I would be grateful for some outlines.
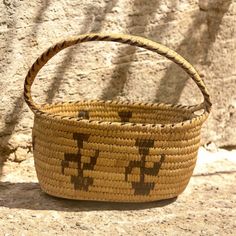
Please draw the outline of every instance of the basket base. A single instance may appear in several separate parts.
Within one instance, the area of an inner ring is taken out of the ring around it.
[[[82,201],[95,202],[101,202],[122,203],[146,203],[163,202],[163,206],[166,200],[166,204],[173,202],[178,198],[179,194],[183,192],[185,188],[180,192],[178,194],[174,193],[170,194],[153,196],[141,196],[143,197],[133,195],[133,196],[121,196],[113,194],[98,193],[94,194],[90,192],[87,193],[80,196],[78,194],[76,195],[67,195],[63,193],[56,192],[51,189],[46,189],[40,185],[42,191],[47,195],[61,199],[74,200]]]
[[[91,204],[96,204],[100,202],[108,202],[112,204],[116,204],[120,204],[118,205],[116,205],[120,208],[124,207],[124,209],[131,208],[133,203],[136,208],[134,209],[137,209],[137,206],[141,209],[153,207],[162,207],[166,205],[168,205],[174,202],[178,199],[179,195],[162,199],[158,199],[149,201],[142,200],[144,201],[128,201],[112,200],[100,199],[94,198],[96,199],[90,198],[70,198],[56,194],[52,194],[48,192],[45,191],[41,188],[42,191],[47,195],[51,197],[55,198],[59,200],[69,200],[77,202],[81,201],[90,205],[87,206],[91,206]],[[112,207],[112,209],[114,209],[114,205]],[[146,203],[145,204],[145,205],[142,204]],[[149,204],[151,205],[146,205]]]

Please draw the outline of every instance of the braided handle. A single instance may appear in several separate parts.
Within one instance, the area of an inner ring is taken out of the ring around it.
[[[141,37],[135,36],[116,34],[103,34],[96,33],[92,34],[88,34],[80,35],[76,37],[60,42],[51,47],[40,56],[34,63],[29,70],[27,75],[25,79],[24,90],[24,97],[26,102],[32,111],[36,113],[41,111],[38,105],[33,102],[31,94],[31,87],[37,74],[44,65],[55,55],[62,50],[73,45],[80,43],[91,41],[110,41],[123,43],[144,48],[157,53],[164,56],[177,64],[192,78],[199,88],[204,98],[204,102],[200,106],[205,109],[205,111],[209,113],[211,109],[211,103],[208,91],[207,90],[203,81],[197,72],[190,63],[185,60],[185,59],[175,52],[167,47],[155,42]]]

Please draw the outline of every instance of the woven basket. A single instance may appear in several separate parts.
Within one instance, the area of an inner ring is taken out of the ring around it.
[[[137,36],[101,34],[86,34],[63,41],[50,48],[39,57],[30,69],[25,79],[24,96],[26,102],[35,115],[33,130],[33,145],[35,165],[38,178],[42,190],[51,195],[71,199],[128,202],[145,202],[176,197],[186,188],[195,166],[200,140],[200,133],[202,124],[207,118],[210,112],[211,106],[210,98],[204,83],[196,71],[186,60],[170,49],[157,43]],[[162,55],[179,65],[195,82],[203,94],[204,100],[200,105],[187,106],[158,103],[135,103],[116,101],[104,101],[98,100],[60,103],[43,105],[34,104],[31,95],[31,87],[38,72],[50,59],[60,51],[73,45],[88,41],[112,41],[141,47]],[[204,111],[199,115],[199,110]]]

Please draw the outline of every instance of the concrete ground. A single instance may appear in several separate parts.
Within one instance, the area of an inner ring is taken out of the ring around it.
[[[127,204],[74,201],[59,199],[49,196],[42,192],[39,187],[33,165],[33,157],[19,163],[11,162],[6,162],[3,170],[3,174],[0,183],[0,235],[6,236],[15,235],[115,235],[222,235],[236,235],[236,150],[232,151],[219,150],[216,152],[210,152],[200,147],[198,162],[190,182],[186,190],[177,199],[145,204]]]

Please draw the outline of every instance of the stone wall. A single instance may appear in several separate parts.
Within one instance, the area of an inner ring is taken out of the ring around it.
[[[203,130],[203,144],[213,142],[220,146],[236,146],[236,140],[236,44],[235,30],[236,24],[236,4],[235,0],[120,0],[80,0],[40,0],[34,1],[20,0],[3,0],[0,5],[1,14],[0,19],[0,89],[1,93],[0,116],[0,140],[1,152],[13,159],[27,154],[31,149],[31,131],[33,115],[25,104],[22,97],[24,77],[32,63],[43,51],[56,42],[73,35],[90,32],[102,32],[125,33],[144,36],[159,42],[177,51],[192,63],[198,70],[208,86],[214,106],[211,116]],[[104,99],[123,99],[149,101],[157,101],[190,104],[194,104],[201,101],[201,95],[194,83],[175,65],[162,57],[134,47],[111,43],[98,42],[83,44],[66,50],[50,61],[40,73],[33,89],[34,97],[37,101],[46,102],[97,98]]]

